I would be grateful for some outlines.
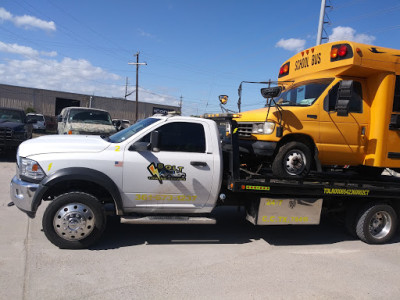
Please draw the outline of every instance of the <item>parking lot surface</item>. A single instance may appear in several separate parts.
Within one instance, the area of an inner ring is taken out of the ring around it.
[[[318,226],[286,226],[255,227],[244,220],[244,212],[229,208],[221,208],[216,211],[217,225],[130,225],[110,223],[100,243],[87,250],[60,250],[49,242],[42,231],[41,218],[46,204],[42,205],[36,219],[30,219],[16,208],[6,206],[10,202],[9,183],[15,172],[14,155],[0,157],[0,270],[0,299],[202,299],[323,299],[400,299],[400,238],[398,234],[392,243],[385,245],[368,245],[349,236],[341,225],[326,221]]]

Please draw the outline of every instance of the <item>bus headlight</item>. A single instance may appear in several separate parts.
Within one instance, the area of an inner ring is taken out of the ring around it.
[[[266,134],[268,135],[273,133],[275,127],[275,123],[273,122],[265,122],[263,123],[254,123],[253,126],[252,130],[252,134]]]

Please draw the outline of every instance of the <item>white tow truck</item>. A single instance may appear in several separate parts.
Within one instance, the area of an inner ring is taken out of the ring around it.
[[[142,224],[154,223],[193,224],[205,224],[216,223],[210,214],[216,206],[223,205],[245,206],[247,214],[247,219],[255,225],[319,224],[322,212],[341,212],[350,232],[365,242],[375,244],[388,242],[395,234],[398,228],[397,221],[400,210],[400,179],[388,176],[381,176],[372,180],[360,178],[350,174],[326,173],[315,173],[304,179],[283,180],[273,177],[271,173],[249,171],[241,162],[237,133],[237,124],[229,114],[208,116],[202,118],[157,115],[143,120],[109,137],[91,136],[44,136],[22,143],[17,153],[17,173],[11,182],[11,196],[13,203],[30,217],[34,218],[41,201],[50,201],[44,213],[42,223],[45,235],[56,246],[69,249],[86,248],[99,240],[105,228],[108,214],[118,216],[123,223]],[[227,138],[221,125],[226,125],[230,132]]]

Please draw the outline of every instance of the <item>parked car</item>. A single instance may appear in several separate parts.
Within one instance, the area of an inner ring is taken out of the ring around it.
[[[20,143],[28,139],[32,138],[32,126],[37,120],[27,120],[27,119],[23,110],[7,108],[0,108],[0,150],[12,149],[16,149]]]
[[[117,131],[115,126],[113,125],[112,120],[110,115],[107,111],[99,109],[88,108],[80,107],[67,107],[62,110],[60,115],[57,118],[58,124],[58,128],[57,130],[58,134],[70,134],[93,135],[105,135],[107,136],[113,134]]]
[[[33,123],[33,131],[41,132],[45,132],[46,130],[46,126],[45,117],[41,114],[32,113],[28,113],[26,116],[28,121],[31,120],[36,120],[36,123]]]

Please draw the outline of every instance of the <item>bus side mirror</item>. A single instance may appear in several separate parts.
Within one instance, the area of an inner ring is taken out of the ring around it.
[[[150,135],[150,139],[151,151],[154,152],[159,152],[160,150],[159,145],[160,147],[160,135],[158,131],[152,131]]]
[[[63,116],[59,115],[57,117],[57,122],[62,122],[63,120],[62,121],[62,117]]]
[[[341,80],[338,90],[338,94],[336,102],[335,109],[337,112],[337,116],[344,116],[344,117],[348,116],[349,112],[349,106],[352,95],[353,89],[353,81],[351,80],[343,80],[342,82]]]
[[[276,86],[278,87],[262,88],[261,90],[261,94],[264,98],[268,99],[269,98],[274,98],[280,95],[281,91],[282,91],[282,87],[280,86]]]

